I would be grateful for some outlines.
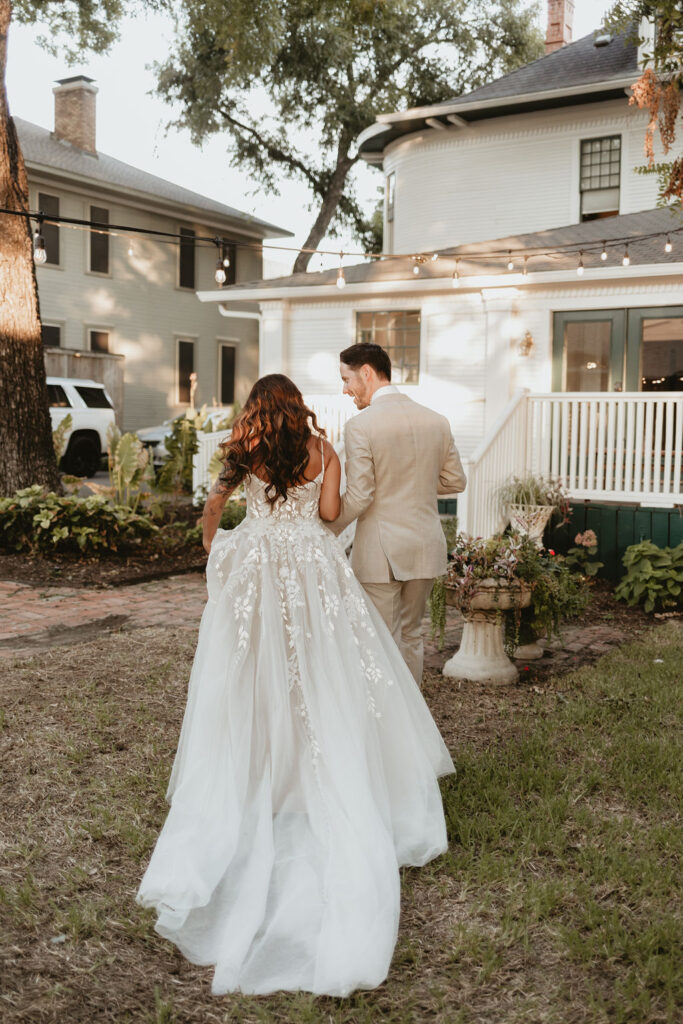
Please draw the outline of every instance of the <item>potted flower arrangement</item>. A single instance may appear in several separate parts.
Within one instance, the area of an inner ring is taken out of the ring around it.
[[[554,512],[562,523],[569,522],[569,502],[560,481],[530,474],[521,477],[513,476],[497,490],[496,495],[499,503],[512,529],[528,535],[540,548],[544,531]]]
[[[443,672],[446,676],[478,681],[512,682],[518,678],[518,671],[507,656],[505,648],[512,652],[519,643],[523,609],[527,608],[529,625],[550,637],[558,635],[562,620],[582,611],[586,603],[586,590],[581,580],[572,574],[563,559],[540,551],[533,540],[522,534],[512,533],[487,539],[459,535],[452,551],[448,574],[433,592],[431,606],[433,627],[443,633],[446,604],[454,605],[460,610],[465,620],[460,648],[444,667]]]

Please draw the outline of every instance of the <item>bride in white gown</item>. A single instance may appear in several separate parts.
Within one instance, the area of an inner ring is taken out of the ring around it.
[[[437,777],[454,771],[451,758],[414,680],[385,625],[353,575],[342,547],[321,521],[335,519],[339,509],[339,459],[321,435],[297,388],[283,375],[270,375],[257,382],[225,448],[225,468],[205,509],[208,598],[201,625],[179,745],[167,793],[171,807],[138,892],[137,901],[158,911],[157,932],[174,942],[192,963],[215,966],[213,993],[300,990],[337,996],[378,985],[387,977],[399,925],[400,865],[422,865],[446,850],[446,829]],[[226,497],[244,479],[247,516],[232,532],[216,529]]]

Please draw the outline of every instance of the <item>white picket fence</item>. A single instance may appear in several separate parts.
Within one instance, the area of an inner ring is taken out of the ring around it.
[[[561,479],[571,499],[634,503],[650,506],[672,507],[683,502],[682,474],[683,464],[683,392],[625,393],[585,393],[519,394],[514,398],[495,427],[466,464],[468,488],[458,500],[459,527],[470,534],[489,536],[503,525],[494,492],[511,476],[529,472]]]

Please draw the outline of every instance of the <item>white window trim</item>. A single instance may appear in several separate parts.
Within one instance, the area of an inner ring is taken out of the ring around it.
[[[357,306],[352,309],[352,319],[353,343],[358,343],[358,313],[382,314],[411,313],[417,313],[419,317],[418,350],[418,379],[414,382],[393,382],[399,387],[414,388],[420,386],[425,366],[426,353],[425,346],[425,337],[423,333],[424,317],[422,306],[407,308],[403,305],[394,308],[384,305],[377,307],[365,308]]]
[[[619,207],[618,214],[621,215],[623,211],[624,193],[624,166],[625,136],[623,131],[612,132],[606,135],[604,128],[586,132],[578,136],[578,144],[573,147],[572,162],[572,179],[574,183],[572,194],[572,218],[571,223],[581,223],[581,150],[583,142],[610,137],[620,137],[619,191]]]
[[[193,352],[193,372],[197,373],[197,346],[199,339],[199,335],[187,333],[174,333],[174,390],[175,404],[186,408],[190,408],[190,403],[182,401],[179,394],[180,381],[179,374],[179,342],[192,342],[194,347]],[[188,289],[180,289],[185,291]]]

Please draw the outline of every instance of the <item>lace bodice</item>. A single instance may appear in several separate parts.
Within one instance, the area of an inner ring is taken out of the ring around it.
[[[248,519],[269,519],[278,521],[317,520],[319,516],[319,502],[324,469],[315,479],[288,489],[286,500],[279,498],[272,506],[266,495],[267,484],[253,474],[245,484]]]

